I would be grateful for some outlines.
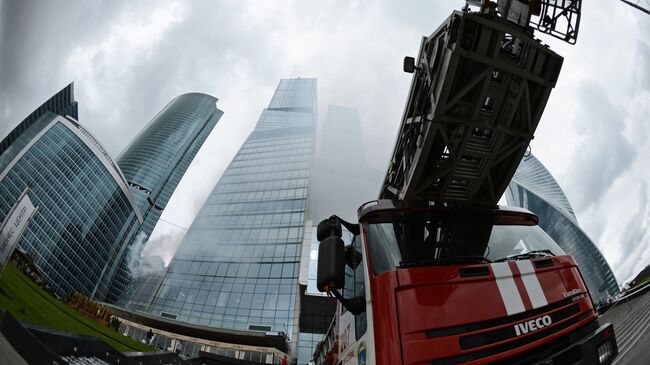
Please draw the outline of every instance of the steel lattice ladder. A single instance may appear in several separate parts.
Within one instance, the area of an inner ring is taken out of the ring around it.
[[[409,95],[393,154],[379,198],[400,199],[423,199],[443,201],[468,201],[495,204],[504,192],[528,146],[540,119],[551,91],[558,78],[563,59],[518,26],[496,15],[462,12],[454,12],[431,36],[423,38]]]

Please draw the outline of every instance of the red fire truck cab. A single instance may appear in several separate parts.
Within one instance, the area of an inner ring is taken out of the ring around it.
[[[576,264],[537,224],[539,219],[527,210],[511,207],[425,202],[379,200],[363,204],[358,211],[359,224],[351,224],[333,216],[318,225],[319,252],[317,285],[320,290],[336,296],[339,302],[329,346],[320,346],[314,358],[315,363],[344,364],[481,364],[492,363],[515,364],[610,364],[618,353],[612,324],[598,324],[595,308]],[[341,238],[341,223],[355,236],[350,245],[345,246]]]

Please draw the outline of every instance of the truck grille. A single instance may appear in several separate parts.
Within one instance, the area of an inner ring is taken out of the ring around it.
[[[464,336],[460,338],[460,346],[462,350],[466,350],[498,342],[517,337],[513,324],[496,330],[472,335]],[[580,311],[578,304],[576,304],[549,314],[553,324],[559,322],[576,314]],[[546,332],[552,333],[567,327],[576,322],[577,317],[572,320],[549,328],[541,329],[531,333],[537,334],[548,333]],[[526,338],[526,339],[534,337],[532,335]],[[531,340],[526,342],[532,342],[536,339]]]
[[[492,320],[482,322],[472,323],[456,326],[437,329],[434,329],[427,331],[427,338],[433,338],[461,334],[490,328],[510,323],[514,323],[529,319],[568,305],[574,302],[574,298],[578,296],[585,296],[581,293],[576,295],[533,310],[521,313],[507,317],[503,317]]]
[[[432,361],[431,365],[444,365],[459,364],[475,360],[505,352],[527,344],[538,340],[558,331],[566,328],[590,316],[590,312],[585,312],[564,323],[555,326],[548,329],[537,332],[529,336],[501,345],[471,353]],[[540,350],[545,351],[548,349],[544,345]],[[531,363],[524,360],[523,364]],[[514,363],[519,363],[518,361]]]
[[[432,330],[427,332],[428,338],[433,338],[460,334],[459,343],[461,350],[471,350],[483,346],[494,344],[496,346],[461,355],[432,361],[432,365],[457,364],[476,360],[518,348],[546,337],[570,327],[587,318],[592,314],[588,311],[580,314],[580,305],[574,302],[581,296],[585,297],[583,293],[576,295],[537,309],[511,316],[483,322]],[[547,327],[543,327],[518,338],[515,332],[514,325],[533,319],[546,314],[551,317],[552,324]],[[508,326],[476,334],[461,334],[487,329],[508,324]],[[512,341],[502,344],[497,343],[510,339]],[[554,310],[556,312],[548,313]]]

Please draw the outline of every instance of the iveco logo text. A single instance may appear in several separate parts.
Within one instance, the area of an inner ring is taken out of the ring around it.
[[[544,327],[549,326],[552,322],[551,318],[548,314],[539,318],[525,322],[516,324],[514,326],[515,331],[517,336],[530,332],[535,331]]]

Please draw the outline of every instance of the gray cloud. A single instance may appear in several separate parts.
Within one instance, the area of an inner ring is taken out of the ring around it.
[[[98,33],[103,32],[111,17],[121,9],[123,4],[112,1],[102,1],[91,4],[85,3],[73,5],[66,1],[37,2],[0,0],[0,92],[0,135],[4,136],[23,118],[50,96],[73,79],[61,72],[68,55],[78,42],[83,42],[93,38]]]
[[[641,41],[637,41],[636,46],[636,58],[638,66],[636,69],[638,83],[637,88],[643,90],[650,92],[650,46],[646,44]],[[647,33],[650,34],[650,31]]]
[[[619,249],[622,254],[622,260],[618,264],[618,275],[619,279],[623,280],[622,284],[632,279],[648,263],[639,260],[639,258],[647,258],[647,254],[643,254],[647,252],[649,220],[648,212],[649,208],[648,191],[648,184],[644,182],[638,194],[638,209],[632,216],[633,218],[627,222],[620,240],[620,245]]]
[[[579,100],[578,113],[575,125],[578,132],[582,138],[572,159],[571,182],[569,190],[574,198],[573,203],[577,210],[584,210],[599,202],[611,187],[614,182],[620,176],[630,167],[635,157],[637,148],[624,136],[626,112],[611,103],[601,86],[594,81],[585,80],[578,86]]]

